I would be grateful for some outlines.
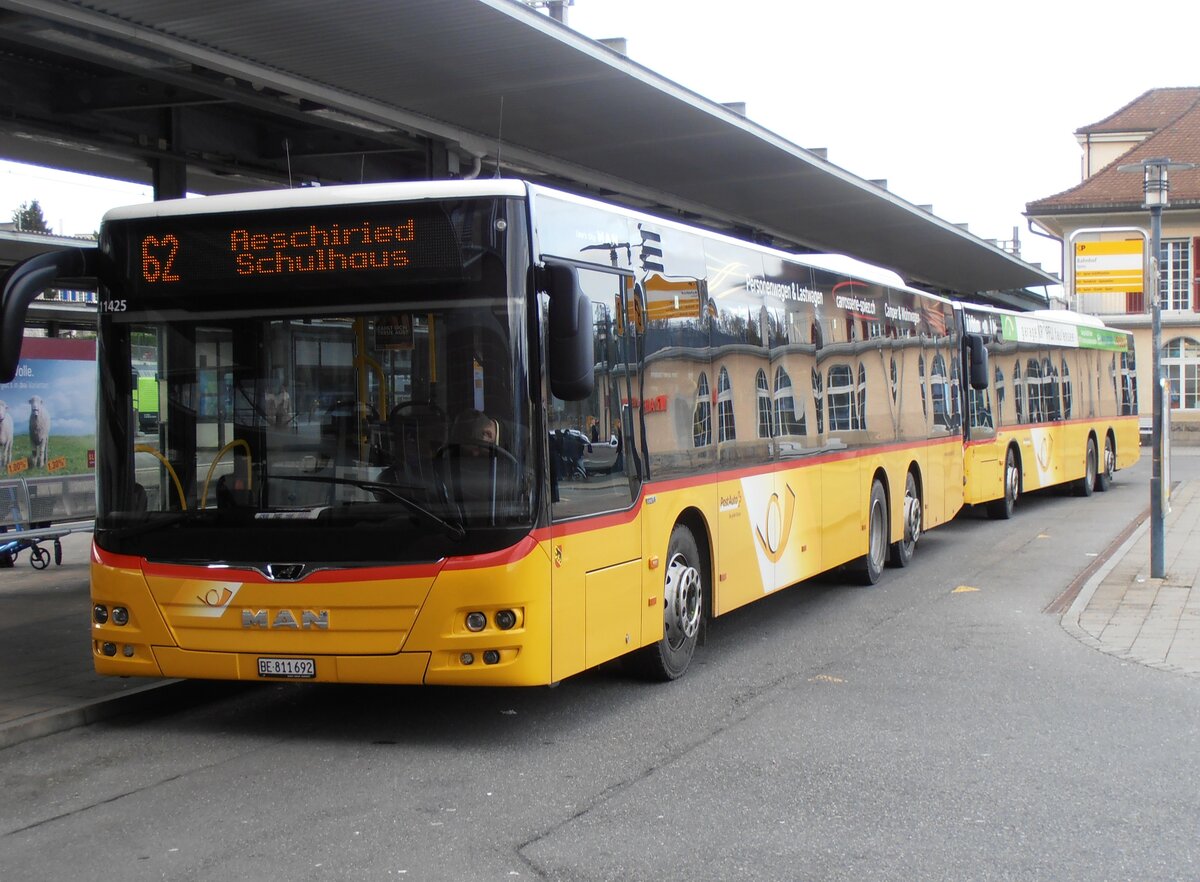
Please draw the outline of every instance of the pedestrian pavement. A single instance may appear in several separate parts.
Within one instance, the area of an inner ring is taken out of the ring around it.
[[[1063,627],[1086,645],[1131,662],[1200,678],[1200,481],[1192,480],[1173,488],[1169,511],[1164,518],[1164,578],[1151,578],[1151,520],[1143,520],[1087,581],[1062,617]]]
[[[114,716],[187,699],[177,680],[102,677],[93,670],[88,577],[91,533],[74,533],[62,538],[62,563],[39,571],[31,567],[29,551],[20,552],[13,569],[0,569],[0,748]],[[1165,579],[1150,578],[1149,520],[1139,514],[1123,542],[1115,543],[1062,598],[1070,604],[1060,619],[1064,629],[1086,645],[1129,661],[1186,676],[1200,677],[1200,479],[1176,486],[1164,521]]]

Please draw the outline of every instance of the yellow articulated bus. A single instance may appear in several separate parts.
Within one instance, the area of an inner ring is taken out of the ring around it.
[[[668,680],[684,674],[707,620],[821,572],[845,565],[873,583],[889,563],[909,565],[922,532],[952,519],[964,504],[964,482],[981,501],[990,497],[981,467],[993,453],[966,423],[967,386],[995,402],[995,444],[1014,439],[1027,489],[1040,485],[1030,470],[1047,398],[1026,384],[1015,416],[990,368],[1035,358],[1022,339],[981,327],[966,334],[952,302],[905,287],[893,274],[816,257],[806,259],[528,183],[493,179],[329,188],[157,203],[108,213],[97,250],[44,256],[13,269],[3,287],[5,320],[55,278],[93,274],[100,283],[97,517],[92,561],[93,647],[96,670],[109,675],[421,684],[528,685],[553,683],[619,656],[648,676]],[[20,340],[11,323],[0,329],[0,377],[14,363]],[[133,364],[157,380],[157,413],[148,421],[137,380]],[[1070,413],[1111,407],[1075,385]],[[1114,418],[1115,457],[1126,455],[1126,435]],[[1083,450],[1072,434],[1055,447]]]
[[[969,338],[984,342],[990,367],[987,389],[969,389],[964,463],[966,504],[985,505],[990,517],[1011,518],[1017,499],[1023,492],[1072,483],[1077,495],[1090,496],[1094,490],[1108,490],[1115,470],[1135,464],[1140,455],[1135,359],[1131,334],[1106,327],[1097,319],[1071,312],[1018,313],[976,306],[959,306],[960,321]]]

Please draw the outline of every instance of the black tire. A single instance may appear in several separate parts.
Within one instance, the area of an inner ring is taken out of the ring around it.
[[[650,680],[665,681],[675,680],[685,673],[694,655],[709,593],[707,571],[692,532],[685,525],[677,525],[672,532],[667,552],[663,586],[664,634],[659,641],[636,651],[627,657],[627,665],[635,673]]]
[[[857,563],[857,573],[862,585],[875,585],[881,577],[886,561],[889,531],[888,522],[888,512],[886,494],[880,481],[876,480],[873,484],[869,500],[868,523],[868,551]]]
[[[62,559],[62,545],[60,540],[55,539],[53,545],[54,565],[61,565]]]
[[[1095,485],[1096,491],[1105,492],[1110,489],[1116,467],[1116,460],[1115,445],[1111,435],[1106,435],[1105,439],[1103,460],[1096,476]]]
[[[1004,497],[987,503],[987,515],[993,519],[1008,519],[1012,517],[1020,489],[1020,473],[1013,450],[1009,448],[1006,454],[1004,477]]]
[[[910,471],[906,478],[903,513],[904,533],[901,539],[890,545],[889,562],[896,567],[907,567],[912,561],[921,534],[922,522],[922,504],[915,476]]]
[[[31,558],[30,563],[36,569],[44,569],[49,565],[51,556],[49,551],[39,546],[31,546],[30,551]]]
[[[1098,468],[1098,456],[1094,438],[1088,437],[1087,450],[1085,460],[1085,475],[1074,483],[1075,496],[1088,497],[1092,495],[1097,478]]]

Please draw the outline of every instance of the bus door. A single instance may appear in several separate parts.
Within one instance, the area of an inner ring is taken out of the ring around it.
[[[563,401],[548,394],[546,413],[550,477],[553,611],[552,672],[554,680],[613,658],[641,645],[642,593],[641,531],[635,506],[640,484],[628,421],[622,426],[622,403],[631,401],[631,376],[636,370],[632,328],[623,319],[624,277],[616,273],[582,269],[577,273],[581,288],[591,301],[595,358],[595,384],[590,398],[580,401]]]
[[[963,369],[967,424],[964,439],[966,447],[966,477],[969,484],[966,488],[966,501],[973,503],[995,498],[997,488],[1003,488],[1004,452],[998,439],[996,427],[1000,416],[1000,389],[997,385],[995,371],[990,372],[988,389],[976,390],[969,384],[970,355],[964,348]]]

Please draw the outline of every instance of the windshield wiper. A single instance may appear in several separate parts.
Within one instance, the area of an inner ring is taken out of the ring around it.
[[[420,516],[430,523],[442,529],[448,537],[457,540],[465,539],[466,531],[463,525],[449,522],[399,491],[394,485],[377,481],[334,476],[276,475],[275,480],[289,480],[316,483],[327,483],[351,486],[370,492],[381,492],[402,504],[412,512]]]

